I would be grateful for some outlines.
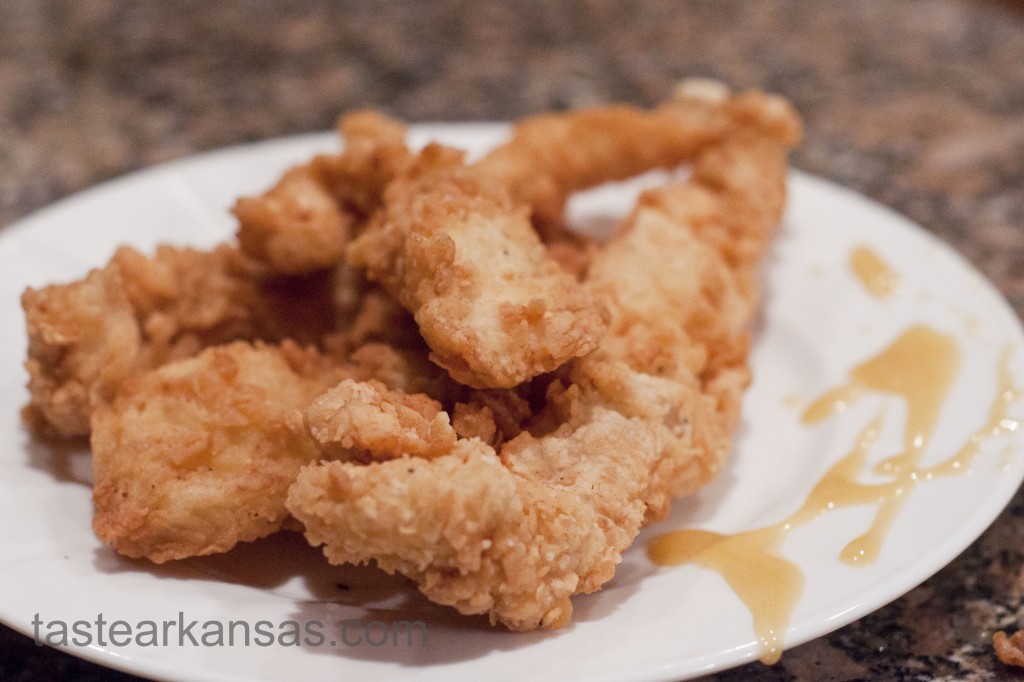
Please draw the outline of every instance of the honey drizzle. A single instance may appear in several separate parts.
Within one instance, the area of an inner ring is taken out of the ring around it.
[[[965,473],[986,439],[1017,429],[1020,422],[1008,416],[1008,409],[1021,395],[1009,372],[1010,347],[1005,348],[997,370],[999,386],[985,425],[975,431],[955,454],[936,465],[920,469],[919,460],[932,435],[941,407],[951,388],[959,363],[959,349],[951,337],[919,325],[907,330],[884,351],[851,370],[850,381],[813,402],[802,415],[804,423],[815,423],[842,411],[868,391],[896,394],[907,402],[903,452],[880,463],[873,471],[890,479],[879,483],[859,483],[858,478],[868,471],[868,454],[881,432],[884,414],[880,413],[861,431],[851,451],[830,467],[812,489],[803,505],[789,517],[774,525],[730,535],[692,529],[669,532],[655,538],[648,547],[648,557],[658,565],[695,564],[719,573],[752,613],[762,662],[775,663],[782,654],[781,638],[802,592],[804,577],[799,567],[778,552],[787,532],[819,516],[844,507],[868,504],[878,505],[870,529],[844,546],[839,559],[853,566],[868,566],[877,559],[883,540],[914,485],[941,476]]]
[[[865,246],[859,246],[852,251],[850,257],[850,268],[868,292],[877,297],[881,298],[889,295],[900,285],[900,278],[877,253]]]
[[[692,563],[720,574],[730,587],[751,612],[762,661],[770,664],[778,661],[783,649],[782,636],[803,588],[804,576],[798,566],[779,554],[778,549],[785,532],[777,525],[728,536],[710,531],[689,529],[676,531],[659,536],[648,546],[648,555],[655,564],[673,565]]]
[[[789,530],[836,508],[834,501],[836,490],[863,492],[865,504],[872,499],[867,488],[855,482],[858,471],[862,468],[868,451],[878,435],[882,420],[880,414],[861,434],[853,450],[830,468],[816,485],[801,508],[785,520],[770,526],[729,535],[704,530],[684,529],[663,534],[655,538],[646,550],[651,561],[659,565],[676,565],[691,563],[719,573],[751,612],[761,660],[769,665],[778,662],[783,650],[782,636],[803,589],[804,576],[799,566],[779,554],[779,548]]]
[[[1021,390],[1014,385],[1009,369],[1010,350],[1009,346],[1002,351],[999,364],[997,396],[990,407],[988,420],[972,434],[956,453],[940,463],[924,469],[919,473],[927,480],[939,477],[965,473],[980,453],[982,443],[989,438],[1016,431],[1020,426],[1020,421],[1008,415],[1008,407],[1021,397]]]
[[[877,559],[885,535],[908,496],[904,494],[917,478],[916,466],[932,434],[942,406],[951,388],[959,366],[959,350],[953,338],[923,326],[913,326],[905,332],[883,352],[853,369],[847,384],[827,393],[816,401],[804,412],[803,423],[814,424],[835,413],[844,411],[850,402],[868,391],[893,394],[903,398],[907,406],[902,453],[885,460],[875,467],[875,473],[893,477],[889,481],[868,486],[877,496],[877,508],[875,518],[867,532],[848,543],[841,552],[840,558],[844,563],[869,565]]]

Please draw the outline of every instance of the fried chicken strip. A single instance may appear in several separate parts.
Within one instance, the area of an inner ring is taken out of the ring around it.
[[[32,410],[60,436],[88,435],[91,410],[112,399],[117,387],[127,379],[164,363],[196,354],[203,348],[237,339],[261,338],[272,341],[288,338],[311,344],[339,326],[336,283],[330,271],[290,278],[268,277],[265,271],[232,246],[223,245],[211,251],[162,246],[150,257],[128,247],[119,248],[107,266],[76,282],[26,290],[22,297],[29,335],[28,368]]]
[[[277,274],[304,274],[331,267],[342,259],[349,239],[379,206],[385,186],[408,166],[412,158],[404,142],[406,132],[403,125],[370,110],[348,114],[339,123],[339,130],[345,140],[345,148],[340,154],[318,155],[308,163],[296,166],[287,171],[276,185],[260,196],[239,198],[232,210],[239,222],[237,235],[243,252]]]
[[[385,205],[375,222],[348,249],[349,262],[367,267],[367,277],[382,284],[411,311],[431,351],[431,360],[445,368],[455,380],[474,387],[511,387],[594,349],[605,325],[599,302],[548,255],[530,224],[525,207],[514,204],[500,187],[484,183],[462,164],[460,154],[433,144],[420,153],[414,172],[393,182],[385,192]]]
[[[615,564],[643,525],[664,516],[672,498],[696,490],[719,472],[738,418],[740,394],[748,381],[746,324],[755,303],[751,274],[757,262],[736,255],[762,253],[781,212],[784,197],[785,151],[799,136],[799,119],[783,101],[761,95],[743,96],[743,112],[722,142],[699,152],[690,181],[647,194],[592,266],[588,281],[610,296],[611,326],[593,355],[572,361],[565,377],[555,378],[548,387],[548,403],[532,426],[502,446],[496,462],[493,450],[475,439],[458,439],[452,454],[428,460],[407,457],[363,466],[348,461],[307,466],[289,492],[287,506],[305,525],[307,538],[334,563],[376,561],[384,570],[409,575],[429,598],[467,614],[488,613],[492,621],[520,630],[563,625],[571,617],[571,595],[596,590],[612,576]],[[681,94],[707,104],[707,89]],[[718,237],[727,231],[737,243],[732,245]]]
[[[126,556],[147,558],[156,562],[226,551],[239,542],[256,540],[280,529],[288,515],[284,505],[285,494],[301,468],[321,455],[303,427],[301,410],[339,378],[341,370],[314,350],[288,342],[279,347],[237,342],[209,349],[195,357],[167,364],[124,386],[112,404],[98,408],[92,418],[95,517],[92,524],[99,538]]]
[[[30,403],[26,411],[29,416],[65,436],[83,435],[89,433],[89,418],[93,407],[111,399],[119,385],[135,371],[142,348],[142,334],[117,272],[111,269],[93,270],[84,280],[70,285],[49,286],[39,290],[28,289],[22,296],[28,331],[28,357],[25,366],[29,373]]]
[[[327,181],[318,163],[314,161],[288,170],[270,190],[258,197],[243,197],[237,200],[232,210],[239,222],[238,239],[245,253],[257,260],[268,264],[274,271],[290,274],[308,272],[324,268],[341,259],[353,225],[354,218],[341,208],[327,186]]]
[[[692,159],[698,152],[721,139],[730,129],[732,122],[729,110],[739,98],[725,98],[721,85],[710,81],[689,81],[690,90],[700,88],[706,96],[671,101],[650,110],[625,105],[598,107],[559,113],[546,113],[522,119],[514,125],[510,139],[492,150],[474,165],[474,170],[483,176],[506,187],[515,200],[529,205],[534,219],[545,241],[560,242],[565,202],[571,193],[607,182],[626,179],[653,169],[669,169]]]
[[[239,542],[250,541],[280,529],[288,515],[284,508],[285,493],[301,466],[324,457],[358,458],[362,453],[408,448],[422,456],[449,451],[454,443],[446,417],[424,427],[417,421],[421,415],[439,411],[441,405],[424,394],[407,395],[399,388],[438,387],[433,371],[407,361],[404,352],[382,344],[366,344],[346,360],[287,340],[278,346],[240,341],[207,349],[197,356],[165,364],[121,385],[112,404],[99,406],[91,415],[96,535],[123,554],[158,562],[226,551]],[[318,414],[330,413],[318,440],[343,440],[349,449],[316,447],[317,430],[303,427],[303,409],[314,424]],[[424,447],[415,450],[418,435],[424,436]],[[412,427],[412,436],[401,433],[400,426]]]
[[[734,114],[734,129],[719,143],[706,148],[695,160],[690,179],[682,185],[657,188],[642,195],[635,210],[591,266],[588,282],[609,299],[613,320],[605,342],[594,354],[575,365],[572,378],[581,389],[577,413],[591,400],[631,417],[642,417],[666,443],[655,458],[644,493],[645,523],[665,517],[672,499],[692,493],[713,478],[722,466],[739,419],[742,393],[751,379],[746,362],[749,346],[748,325],[756,304],[756,269],[783,212],[786,189],[786,151],[800,140],[801,128],[798,116],[784,100],[756,93],[735,97],[729,105]],[[682,90],[680,98],[707,97],[706,90]]]
[[[361,467],[334,462],[304,470],[289,494],[289,507],[307,524],[306,537],[313,545],[325,544],[324,553],[332,564],[374,562],[389,574],[398,571],[416,580],[422,592],[434,602],[452,606],[465,614],[491,613],[512,629],[524,630],[565,625],[572,614],[567,595],[592,589],[612,576],[616,558],[609,552],[594,511],[569,491],[535,484],[510,473],[487,447],[479,441],[460,440],[454,452],[426,463],[410,457]],[[352,504],[338,504],[339,499],[350,499]],[[439,517],[439,505],[444,504],[445,514]],[[593,582],[580,582],[583,575]]]

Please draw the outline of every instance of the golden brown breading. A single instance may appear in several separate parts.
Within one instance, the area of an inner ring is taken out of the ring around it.
[[[460,440],[451,454],[429,461],[407,457],[363,466],[336,462],[305,468],[289,493],[288,505],[306,526],[306,538],[314,545],[325,544],[324,553],[333,564],[373,562],[389,573],[399,572],[416,580],[423,594],[437,603],[449,605],[466,614],[490,613],[511,628],[521,630],[564,625],[572,613],[567,595],[592,589],[612,576],[616,558],[607,546],[593,510],[570,491],[533,484],[504,468],[489,447],[477,440]],[[592,584],[581,583],[580,575],[591,576]]]
[[[658,188],[643,195],[632,215],[622,223],[616,237],[592,261],[587,280],[608,299],[613,322],[601,348],[575,366],[572,379],[583,388],[592,385],[594,398],[626,415],[644,417],[657,431],[668,425],[667,439],[655,462],[644,498],[646,523],[664,517],[673,498],[691,493],[715,476],[729,450],[731,436],[738,422],[742,392],[750,381],[746,360],[749,343],[748,324],[756,303],[756,268],[781,215],[785,201],[786,150],[800,139],[800,119],[784,100],[752,92],[727,101],[734,127],[722,141],[703,150],[695,159],[690,179],[681,185]],[[684,105],[690,93],[681,93]]]
[[[644,524],[664,516],[673,497],[694,491],[718,473],[738,419],[740,395],[748,380],[746,327],[754,304],[753,269],[757,261],[736,255],[762,253],[783,206],[786,150],[800,133],[798,117],[780,100],[752,94],[727,101],[740,109],[723,141],[699,152],[690,181],[648,194],[589,268],[587,281],[610,297],[611,326],[594,353],[576,360],[547,386],[547,404],[530,427],[501,446],[498,465],[489,446],[475,439],[458,439],[452,455],[429,460],[409,458],[365,466],[342,462],[306,467],[289,493],[287,507],[307,526],[307,538],[335,563],[376,561],[386,570],[410,575],[430,599],[468,613],[483,613],[515,630],[559,626],[570,618],[572,593],[594,591],[611,577],[614,565]],[[708,106],[707,92],[684,92],[682,105]],[[564,519],[579,537],[565,538],[565,527],[551,519]],[[471,421],[468,427],[486,433],[487,425]],[[717,237],[728,229],[734,245]]]
[[[206,350],[196,357],[169,363],[126,385],[111,405],[98,408],[92,418],[95,517],[92,525],[100,539],[129,557],[145,557],[155,562],[226,551],[239,542],[254,540],[280,529],[288,514],[284,507],[285,494],[300,469],[320,455],[302,425],[301,410],[339,378],[340,370],[314,351],[287,342],[280,347],[238,342]]]
[[[571,193],[606,182],[626,179],[652,169],[674,167],[693,158],[697,152],[720,139],[729,129],[730,118],[713,98],[691,98],[683,104],[674,100],[652,110],[621,105],[535,115],[516,122],[509,140],[491,151],[475,164],[474,170],[486,177],[505,186],[516,200],[529,205],[545,241],[558,234],[565,202]]]
[[[29,373],[30,407],[61,435],[71,436],[88,434],[89,417],[94,406],[110,400],[121,383],[135,371],[142,344],[141,332],[117,272],[109,269],[92,271],[84,280],[71,285],[45,287],[39,290],[29,289],[22,295],[22,304],[25,309],[29,341],[28,358],[25,365]]]
[[[260,338],[273,341],[291,338],[303,343],[315,342],[339,325],[332,274],[326,271],[301,277],[267,278],[264,271],[232,246],[223,245],[211,251],[162,246],[150,257],[128,247],[119,248],[108,265],[77,282],[26,290],[22,297],[29,333],[28,371],[32,405],[58,433],[67,436],[87,435],[91,410],[112,398],[117,386],[128,378],[172,360],[188,357],[206,347],[238,339]]]
[[[342,259],[350,236],[379,207],[384,187],[410,163],[411,155],[404,143],[405,126],[375,112],[363,111],[345,116],[338,125],[345,140],[345,150],[339,154],[316,156],[311,162],[290,168],[276,185],[260,196],[239,198],[232,210],[239,222],[238,237],[243,252],[275,273],[301,274],[331,267]]]
[[[452,410],[452,424],[459,436],[463,438],[478,438],[496,448],[506,441],[516,436],[524,430],[534,417],[531,405],[526,396],[533,387],[527,384],[516,389],[484,389],[468,392],[455,403]],[[547,383],[541,378],[537,383]]]
[[[360,223],[369,218],[382,204],[385,188],[396,178],[404,174],[413,162],[413,155],[405,144],[406,128],[404,124],[372,110],[364,110],[351,113],[339,119],[339,130],[345,141],[345,148],[340,155],[321,155],[313,161],[325,178],[329,190],[346,210],[353,214]]]
[[[368,278],[381,283],[411,311],[432,353],[431,359],[446,369],[455,380],[474,387],[511,387],[591,351],[604,329],[603,312],[597,300],[549,257],[530,224],[524,207],[514,205],[502,189],[482,182],[461,163],[460,155],[435,145],[424,149],[412,174],[392,182],[385,193],[385,206],[372,225],[349,247],[349,261],[367,268]]]
[[[346,309],[343,315],[339,310],[337,330],[323,337],[322,344],[339,357],[349,354],[361,346],[371,344],[381,344],[410,353],[422,351],[425,359],[426,348],[411,315],[389,294],[376,285],[367,283],[353,307]]]
[[[1024,631],[1019,631],[1008,637],[1004,631],[997,631],[993,636],[993,644],[995,652],[999,660],[1004,664],[1008,666],[1024,667]]]
[[[357,380],[377,379],[390,389],[410,394],[422,393],[445,404],[449,404],[463,396],[468,389],[452,380],[443,370],[427,359],[428,349],[421,342],[416,346],[404,346],[381,343],[368,343],[352,352],[348,357],[353,378]]]
[[[258,197],[243,197],[237,200],[232,210],[239,222],[238,238],[244,252],[256,260],[267,263],[275,272],[292,274],[314,271],[328,266],[342,258],[353,222],[352,216],[341,209],[327,188],[325,179],[313,163],[290,169],[270,190]]]
[[[192,355],[202,348],[237,339],[257,338],[275,342],[289,337],[303,344],[314,343],[337,326],[335,283],[331,271],[321,271],[304,276],[275,277],[243,254],[235,245],[222,244],[210,251],[159,245],[153,256],[147,256],[124,246],[116,252],[108,268],[115,268],[121,276],[123,286],[138,319],[150,355],[155,363]]]
[[[303,411],[306,428],[323,453],[331,458],[365,462],[398,458],[407,455],[428,459],[449,453],[455,445],[456,435],[439,403],[425,394],[411,394],[389,389],[379,380],[362,381],[345,380],[318,398]]]

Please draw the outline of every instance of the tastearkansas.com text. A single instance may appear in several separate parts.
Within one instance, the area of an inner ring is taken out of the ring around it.
[[[37,612],[32,620],[34,641],[38,645],[61,647],[78,646],[125,647],[133,645],[143,647],[191,646],[196,647],[269,647],[274,646],[291,647],[426,646],[427,624],[422,621],[343,620],[328,624],[317,620],[304,621],[286,620],[275,623],[266,619],[251,623],[245,620],[231,620],[227,621],[186,619],[183,612],[179,612],[176,619],[129,622],[124,620],[108,620],[101,612],[92,620],[45,620]]]

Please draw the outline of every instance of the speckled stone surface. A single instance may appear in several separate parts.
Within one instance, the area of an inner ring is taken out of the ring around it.
[[[904,213],[951,244],[997,284],[1019,314],[1024,310],[1024,4],[947,0],[624,2],[209,2],[0,0],[0,225],[5,225],[63,196],[137,168],[244,141],[329,128],[340,111],[369,105],[410,120],[506,119],[528,113],[617,100],[645,104],[656,102],[684,75],[714,76],[737,86],[769,89],[787,95],[807,118],[807,142],[793,157],[796,166],[853,188]],[[716,679],[999,679],[1021,677],[995,660],[990,643],[992,631],[1024,623],[1024,495],[1019,495],[993,527],[951,565],[901,599],[852,625],[786,653],[777,667],[749,666],[720,674]],[[7,628],[0,628],[0,680],[129,679],[33,643]]]

